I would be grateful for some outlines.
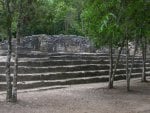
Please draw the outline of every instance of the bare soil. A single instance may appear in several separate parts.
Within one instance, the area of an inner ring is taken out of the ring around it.
[[[145,83],[141,83],[139,78],[135,80],[132,80],[131,87],[132,90],[129,92],[126,91],[126,83],[125,81],[121,81],[115,82],[115,88],[110,90],[111,89],[107,89],[107,83],[87,84],[82,85],[78,85],[66,86],[66,88],[55,89],[51,90],[44,90],[28,92],[24,92],[18,93],[18,96],[19,100],[17,104],[6,103],[5,100],[5,94],[0,93],[0,113],[150,113],[150,82]]]

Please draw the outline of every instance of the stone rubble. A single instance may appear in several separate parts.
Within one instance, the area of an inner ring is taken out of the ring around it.
[[[20,41],[20,49],[29,50],[31,51],[35,50],[39,51],[39,50],[43,52],[75,52],[95,52],[95,48],[91,41],[87,38],[81,36],[71,35],[47,35],[43,34],[41,35],[37,35],[27,36],[23,37]],[[0,48],[6,50],[8,42],[7,41],[3,41],[5,42],[0,43]],[[15,39],[13,39],[12,42],[13,48],[15,47],[16,43]]]
[[[52,35],[40,34],[38,35],[26,36],[22,38],[21,37],[19,49],[22,53],[22,51],[26,52],[37,51],[53,53],[61,52],[78,53],[109,53],[109,51],[108,47],[105,46],[98,49],[95,47],[94,46],[93,42],[86,37],[74,35],[62,35],[64,34],[56,35]],[[0,50],[7,50],[8,41],[7,40],[3,40],[5,41],[0,42]],[[129,54],[132,55],[133,55],[135,47],[135,43],[133,42],[129,42]],[[12,41],[12,48],[14,49],[16,45],[16,39],[13,38]],[[142,54],[140,47],[138,47],[138,50],[136,54],[137,56],[141,56]],[[120,48],[113,48],[113,53],[117,54],[119,49]],[[126,47],[122,49],[122,54],[126,54]],[[148,45],[147,51],[149,54],[150,48]]]

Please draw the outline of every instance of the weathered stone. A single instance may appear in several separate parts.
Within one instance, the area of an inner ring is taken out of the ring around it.
[[[35,50],[49,52],[95,52],[95,49],[92,43],[89,39],[86,38],[81,36],[71,35],[47,35],[43,34],[41,35],[35,35],[23,37],[20,41],[20,47],[18,48],[25,50]],[[1,49],[7,49],[7,44],[8,46],[7,40],[6,43],[1,43]],[[14,43],[17,41],[13,40],[12,42],[12,46],[15,47],[16,44]]]
[[[34,51],[51,52],[86,52],[94,52],[109,53],[109,50],[107,46],[103,47],[102,47],[98,49],[95,48],[93,43],[87,38],[81,36],[71,35],[62,35],[64,34],[56,35],[49,35],[42,34],[38,35],[26,36],[22,38],[21,37],[19,49],[21,51],[27,52],[25,51]],[[131,42],[129,42],[129,54],[132,55],[133,55],[135,47],[135,43]],[[3,40],[5,41],[0,42],[0,49],[7,50],[8,41],[7,40]],[[16,41],[14,38],[12,41],[12,47],[13,49],[16,45]],[[138,47],[137,56],[141,55],[141,51],[140,47]],[[116,48],[114,48],[112,52],[116,54],[118,51],[118,49]],[[122,54],[126,54],[126,48],[123,48],[122,53]],[[149,54],[150,52],[148,51],[150,51],[149,49],[147,49]],[[148,48],[150,48],[149,45]]]

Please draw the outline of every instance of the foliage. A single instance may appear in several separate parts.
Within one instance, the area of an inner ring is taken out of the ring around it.
[[[150,14],[148,8],[150,3],[143,0],[134,0],[130,1],[120,0],[110,0],[112,1],[106,0],[89,0],[89,1],[86,8],[85,9],[82,14],[82,19],[86,22],[85,27],[87,32],[86,32],[94,41],[98,46],[105,45],[107,45],[109,42],[111,37],[114,45],[115,45],[124,38],[126,32],[127,32],[129,40],[132,40],[136,38],[142,38],[141,35],[141,30],[148,38],[149,36],[149,17],[148,15]]]
[[[149,20],[150,15],[149,10],[150,2],[145,0],[131,0],[133,1],[125,0],[81,0],[27,0],[23,0],[23,20],[22,18],[23,24],[23,35],[42,34],[68,34],[87,35],[92,38],[97,46],[106,45],[109,43],[109,39],[112,38],[114,46],[118,44],[124,37],[125,30],[127,29],[129,39],[132,40],[141,37],[141,34],[149,37],[150,32],[149,31]],[[0,37],[6,37],[6,19],[5,7],[3,7],[3,1],[5,0],[0,0]],[[18,0],[11,0],[12,14],[13,16],[12,31],[14,35],[16,32],[17,21],[18,15],[18,10],[17,8]]]
[[[82,11],[83,5],[85,0],[82,1],[78,0],[23,0],[23,15],[22,22],[23,20],[23,29],[22,33],[23,35],[42,34],[82,34],[81,26],[81,22],[80,15]],[[12,18],[13,16],[12,29],[12,33],[14,34],[14,38],[15,37],[17,25],[18,11],[17,7],[15,6],[18,6],[18,0],[12,1],[14,0],[11,0]],[[6,34],[6,18],[5,20],[6,16],[5,10],[2,4],[3,2],[3,0],[1,0],[0,5],[0,32],[1,30],[0,34],[3,38]]]

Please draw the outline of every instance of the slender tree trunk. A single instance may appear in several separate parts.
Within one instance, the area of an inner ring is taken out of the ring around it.
[[[12,86],[11,81],[12,81],[11,77],[10,73],[11,74],[10,70],[11,66],[10,68],[11,58],[11,54],[12,50],[11,45],[11,36],[9,36],[8,43],[9,43],[8,46],[8,52],[7,56],[6,69],[6,77],[7,87],[7,91],[6,100],[7,102],[11,102],[12,96]]]
[[[68,22],[66,18],[64,21],[65,26],[64,27],[64,31],[66,35],[68,32]]]
[[[111,38],[109,46],[109,50],[110,58],[110,63],[109,76],[109,86],[108,84],[109,89],[113,88],[112,76],[113,72],[113,57],[112,44],[112,38]]]
[[[16,48],[15,52],[15,56],[14,69],[13,81],[12,94],[12,100],[13,102],[17,102],[17,83],[18,69],[18,40],[16,46],[15,50]]]
[[[10,70],[11,56],[12,51],[11,42],[12,36],[11,27],[12,21],[11,17],[10,4],[10,0],[6,0],[6,4],[7,16],[7,26],[8,40],[8,52],[7,56],[6,69],[6,75],[7,89],[6,100],[7,102],[11,102],[12,100],[12,88],[11,79],[11,75],[9,74],[11,74]]]
[[[128,67],[129,67],[128,61],[129,57],[129,53],[128,44],[128,39],[126,35],[126,73],[127,87],[127,91],[129,91],[130,87],[130,80]]]
[[[21,30],[22,18],[22,0],[19,0],[19,14],[17,26],[16,42],[15,55],[14,70],[13,81],[12,96],[12,100],[13,102],[17,102],[17,83],[18,69],[18,48],[20,41]]]
[[[144,82],[146,82],[146,72],[145,74],[146,68],[146,47],[147,49],[146,44],[146,38],[144,37],[142,37],[143,41],[142,40],[143,43],[142,48],[142,52],[143,64],[142,77],[141,81]]]
[[[113,72],[112,78],[111,82],[112,80],[112,85],[115,77],[115,76],[118,64],[119,64],[119,62],[122,50],[124,45],[125,39],[123,39],[121,46],[118,53],[116,61]]]
[[[132,62],[130,70],[129,75],[128,88],[127,90],[129,91],[130,89],[130,80],[132,72],[133,69],[135,56],[136,54],[138,41],[136,41],[135,46],[134,53],[132,57],[132,61],[130,62]]]
[[[53,33],[55,36],[55,23],[53,23]]]
[[[84,23],[83,19],[81,20],[82,26],[82,33],[85,34],[84,29]]]

